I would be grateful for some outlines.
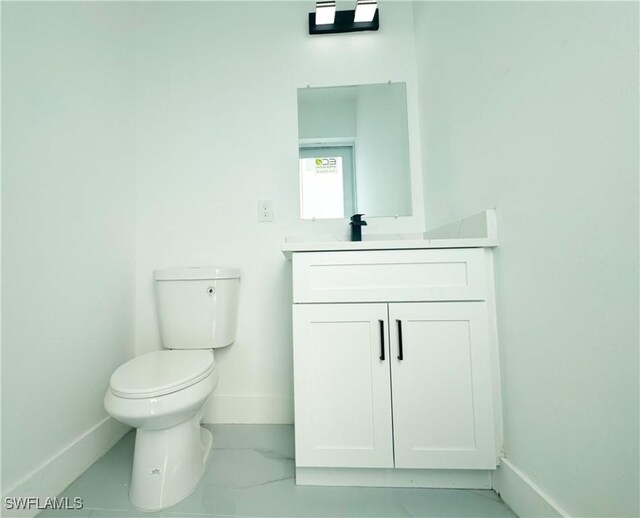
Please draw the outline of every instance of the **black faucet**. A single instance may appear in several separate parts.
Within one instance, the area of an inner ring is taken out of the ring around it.
[[[362,220],[361,218],[365,214],[355,214],[350,218],[351,234],[351,241],[362,241],[362,229],[361,231],[362,226],[366,226],[367,222]]]

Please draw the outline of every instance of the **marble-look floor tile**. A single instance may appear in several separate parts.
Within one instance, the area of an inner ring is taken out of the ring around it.
[[[194,502],[181,504],[171,509],[187,512],[210,512],[215,516],[258,517],[366,517],[407,517],[411,516],[394,497],[390,489],[307,487],[296,486],[292,477],[281,480],[273,480],[245,487],[225,487],[204,483],[201,489],[201,494],[196,496],[198,506],[194,508]]]
[[[81,476],[68,487],[61,495],[72,498],[82,496],[85,509],[98,509],[133,510],[128,497],[135,433],[131,432],[124,437],[106,454],[95,463]]]
[[[38,513],[38,518],[90,518],[91,509],[82,508],[84,509],[62,510],[57,510],[51,509],[43,510],[39,515]]]
[[[272,451],[274,456],[292,459],[294,458],[294,431],[293,426],[283,425],[203,425],[214,434],[214,448],[231,450],[242,449],[255,449],[267,453]]]
[[[141,518],[149,516],[154,517],[163,517],[166,516],[162,513],[149,513],[137,510],[126,510],[98,509],[94,509],[89,516],[89,518]]]
[[[172,512],[225,514],[230,515],[236,514],[236,495],[250,489],[272,484],[279,481],[289,481],[293,486],[294,468],[294,460],[269,453],[265,453],[266,450],[244,449],[220,449],[212,452],[208,468],[194,493],[188,498],[171,508]]]
[[[185,518],[203,516],[226,518],[234,517],[251,518],[328,518],[345,517],[398,518],[403,517],[516,518],[495,492],[474,490],[295,486],[295,478],[293,426],[280,425],[205,425],[213,434],[213,448],[205,474],[193,493],[177,505],[156,513],[147,513],[134,509],[128,498],[135,433],[128,434],[67,489],[61,496],[82,497],[86,507],[78,514],[60,515],[52,511],[41,516],[63,518],[137,518],[144,517]]]
[[[431,517],[436,518],[444,517],[469,518],[512,518],[516,516],[499,498],[497,494],[488,490],[483,491],[456,489],[430,489],[396,488],[395,497],[410,514],[409,516],[425,518]],[[495,495],[495,499],[489,495]]]

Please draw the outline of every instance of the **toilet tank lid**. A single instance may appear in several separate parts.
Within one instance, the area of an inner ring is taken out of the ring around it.
[[[240,270],[235,268],[209,267],[182,267],[180,268],[171,268],[154,270],[153,273],[154,280],[202,280],[231,279],[240,278]]]

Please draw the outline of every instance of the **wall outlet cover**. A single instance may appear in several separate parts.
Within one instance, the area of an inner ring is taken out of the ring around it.
[[[273,222],[273,204],[271,200],[259,200],[258,205],[258,222]]]

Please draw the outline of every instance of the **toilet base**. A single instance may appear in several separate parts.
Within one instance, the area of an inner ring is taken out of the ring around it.
[[[187,421],[171,428],[160,430],[151,430],[137,429],[136,435],[131,486],[129,495],[132,503],[136,508],[145,511],[158,511],[176,504],[191,494],[196,487],[204,472],[213,441],[211,433],[200,425],[200,415],[197,415]]]

